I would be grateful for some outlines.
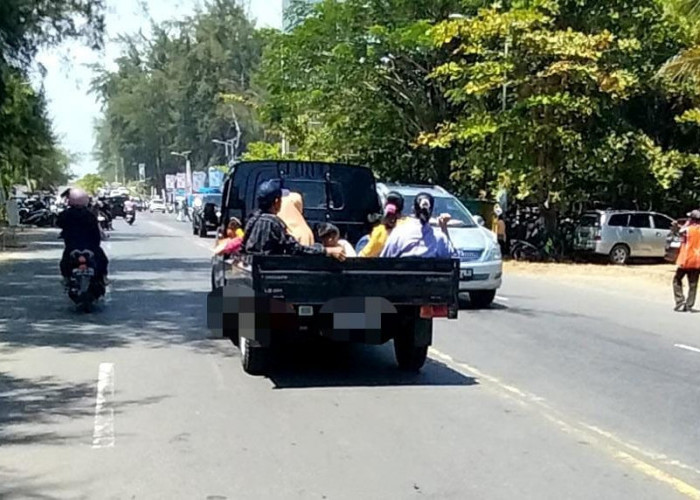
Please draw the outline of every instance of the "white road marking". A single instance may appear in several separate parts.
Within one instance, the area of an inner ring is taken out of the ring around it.
[[[171,233],[181,233],[174,228],[173,228],[163,223],[155,221],[149,220],[147,222],[152,225],[156,227],[158,227]]]
[[[454,360],[451,356],[431,347],[429,351],[432,358],[442,362],[463,375],[478,378],[481,383],[495,391],[503,397],[523,406],[532,408],[538,411],[542,417],[558,426],[562,431],[586,441],[599,450],[611,456],[616,460],[637,470],[645,475],[669,486],[679,493],[689,498],[700,500],[700,489],[665,471],[660,466],[677,468],[700,475],[700,471],[673,458],[627,442],[613,434],[597,427],[571,418],[547,402],[544,398],[507,384],[498,378],[485,373],[470,365]]]
[[[700,353],[700,348],[698,348],[690,346],[683,344],[674,344],[674,348],[675,347],[698,353]]]
[[[500,301],[507,301],[511,300],[507,298],[502,296],[496,295],[496,297],[495,298]]]
[[[114,426],[114,363],[101,363],[99,367],[97,389],[94,424],[93,439],[93,448],[99,448],[114,447],[115,443]]]

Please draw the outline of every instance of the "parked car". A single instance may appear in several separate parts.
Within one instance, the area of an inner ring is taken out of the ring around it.
[[[215,231],[219,226],[219,221],[221,214],[221,206],[222,194],[207,194],[196,196],[194,199],[191,213],[193,234],[198,235],[203,238],[207,237],[209,230]]]
[[[681,238],[679,232],[680,228],[684,226],[688,220],[687,218],[683,218],[676,221],[666,239],[665,252],[665,260],[671,263],[675,263],[677,259],[681,244]]]
[[[164,201],[160,198],[154,198],[150,201],[149,205],[149,209],[150,213],[151,213],[157,212],[166,213],[166,207]]]
[[[422,192],[430,193],[435,199],[434,215],[448,213],[452,218],[449,224],[449,234],[460,258],[460,272],[459,289],[460,293],[468,293],[471,304],[475,307],[482,308],[489,307],[495,298],[497,290],[502,285],[502,257],[495,233],[482,226],[484,220],[479,216],[473,216],[457,198],[441,187],[433,186],[378,184],[376,189],[383,204],[389,191],[396,191],[404,197],[405,203],[404,211],[407,215],[412,209],[415,197]]]
[[[612,264],[623,265],[628,263],[629,259],[638,257],[647,258],[664,258],[666,251],[666,241],[671,231],[673,219],[665,215],[653,212],[633,211],[620,211],[607,210],[590,212],[583,215],[579,221],[575,231],[574,249],[580,253],[606,256]]]

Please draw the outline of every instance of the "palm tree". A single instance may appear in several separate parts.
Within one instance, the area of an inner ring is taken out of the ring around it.
[[[676,80],[683,80],[691,78],[696,81],[700,81],[700,0],[668,0],[667,4],[672,14],[685,19],[691,26],[695,33],[696,41],[694,45],[682,51],[665,63],[659,71],[659,75]]]

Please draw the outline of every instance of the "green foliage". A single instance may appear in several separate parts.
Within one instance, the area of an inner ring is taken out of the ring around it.
[[[242,156],[243,161],[268,160],[278,160],[285,159],[285,157],[282,153],[282,149],[280,144],[276,144],[264,142],[254,142],[249,144],[246,152]]]
[[[28,184],[35,188],[44,188],[63,183],[67,180],[70,157],[57,146],[57,142],[52,132],[43,93],[34,91],[25,75],[19,70],[6,68],[0,73],[6,93],[6,98],[0,108],[0,182],[5,189],[16,183]]]
[[[96,195],[98,190],[103,188],[106,184],[105,180],[100,176],[96,174],[87,174],[79,179],[75,184],[93,196]]]
[[[652,77],[661,62],[678,47],[678,31],[661,16],[659,4],[653,1],[634,2],[634,7],[623,1],[601,3],[590,1],[561,1],[541,8],[523,7],[481,9],[471,17],[439,23],[430,30],[436,48],[452,51],[450,57],[429,76],[439,83],[458,112],[432,130],[425,130],[418,138],[415,146],[430,149],[440,148],[454,153],[452,181],[471,185],[468,190],[508,188],[516,198],[563,208],[573,203],[598,201],[616,206],[660,202],[685,170],[696,168],[695,157],[676,151],[663,151],[646,132],[652,123],[642,121],[631,103],[647,102],[647,106],[657,103]],[[665,117],[655,116],[656,126]],[[674,127],[671,119],[663,125]]]
[[[153,37],[146,41],[138,34],[122,36],[123,50],[115,71],[97,68],[98,76],[93,83],[93,90],[103,103],[103,116],[96,125],[95,156],[99,164],[99,171],[107,178],[113,178],[116,172],[122,175],[122,160],[127,179],[138,177],[138,163],[146,163],[146,174],[152,184],[162,188],[165,173],[173,173],[182,169],[182,159],[170,155],[171,151],[190,151],[194,170],[226,162],[224,147],[211,142],[213,138],[223,140],[236,136],[238,126],[241,131],[239,150],[244,150],[247,143],[261,139],[262,135],[254,107],[255,90],[250,81],[260,57],[264,32],[257,32],[236,2],[220,0],[208,4],[192,16],[152,26]]]
[[[35,188],[46,188],[65,183],[68,177],[68,167],[72,160],[69,154],[60,149],[52,132],[43,90],[37,92],[32,88],[27,72],[38,49],[43,46],[52,46],[68,39],[82,39],[93,47],[100,47],[104,28],[103,15],[104,0],[2,0],[0,4],[0,182],[5,189],[15,183],[23,183]]]
[[[443,61],[444,53],[433,48],[427,31],[431,24],[461,9],[463,2],[446,0],[428,2],[417,0],[348,0],[343,2],[329,1],[318,4],[313,12],[290,33],[270,36],[266,45],[258,81],[265,91],[260,113],[270,130],[283,133],[295,147],[296,156],[369,164],[384,178],[404,181],[449,182],[449,157],[441,150],[416,150],[410,146],[421,131],[434,128],[449,115],[449,103],[439,86],[426,77]]]

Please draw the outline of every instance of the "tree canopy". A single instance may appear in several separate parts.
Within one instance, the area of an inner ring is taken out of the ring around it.
[[[33,188],[49,187],[66,181],[71,158],[69,154],[61,149],[52,130],[43,89],[35,90],[29,81],[27,70],[34,61],[34,57],[40,48],[56,45],[67,39],[81,39],[96,49],[101,46],[104,23],[103,12],[104,4],[103,0],[3,0],[0,4],[0,183],[5,191],[14,183],[24,183]]]
[[[117,61],[117,70],[96,68],[98,74],[93,83],[93,90],[103,103],[103,115],[96,125],[95,152],[101,174],[109,180],[122,173],[122,164],[127,178],[137,178],[138,163],[145,163],[148,177],[154,185],[162,187],[164,174],[183,170],[183,159],[172,156],[171,152],[191,151],[193,170],[226,162],[224,147],[211,141],[232,139],[241,130],[239,148],[263,137],[261,128],[250,107],[243,103],[244,97],[255,93],[251,80],[261,55],[264,33],[256,30],[241,8],[233,1],[215,0],[186,18],[153,25],[151,38],[145,39],[139,34],[122,35],[123,54]]]
[[[494,194],[505,189],[514,197],[561,210],[584,205],[654,208],[677,214],[700,202],[700,80],[688,69],[682,79],[669,68],[696,47],[698,32],[690,0],[509,0],[496,3],[479,0],[328,0],[295,8],[292,31],[257,30],[233,0],[215,0],[188,18],[153,26],[151,38],[125,34],[117,71],[101,70],[93,85],[104,105],[103,117],[96,125],[96,151],[102,175],[109,179],[123,164],[129,178],[136,178],[136,164],[147,163],[148,175],[160,187],[163,174],[181,170],[183,164],[169,152],[191,150],[194,169],[225,163],[223,146],[211,143],[242,133],[238,151],[244,159],[289,158],[344,161],[368,165],[384,180],[440,184],[461,195]],[[281,151],[282,138],[292,151]]]
[[[599,202],[608,206],[651,207],[672,210],[697,204],[700,179],[695,103],[698,86],[680,84],[656,75],[665,62],[693,45],[693,31],[666,3],[656,0],[515,0],[493,4],[479,1],[327,0],[317,5],[290,33],[277,33],[266,47],[259,74],[267,95],[260,112],[268,126],[289,136],[301,156],[351,160],[372,166],[380,176],[393,180],[440,183],[463,195],[507,189],[515,196],[548,206]]]

